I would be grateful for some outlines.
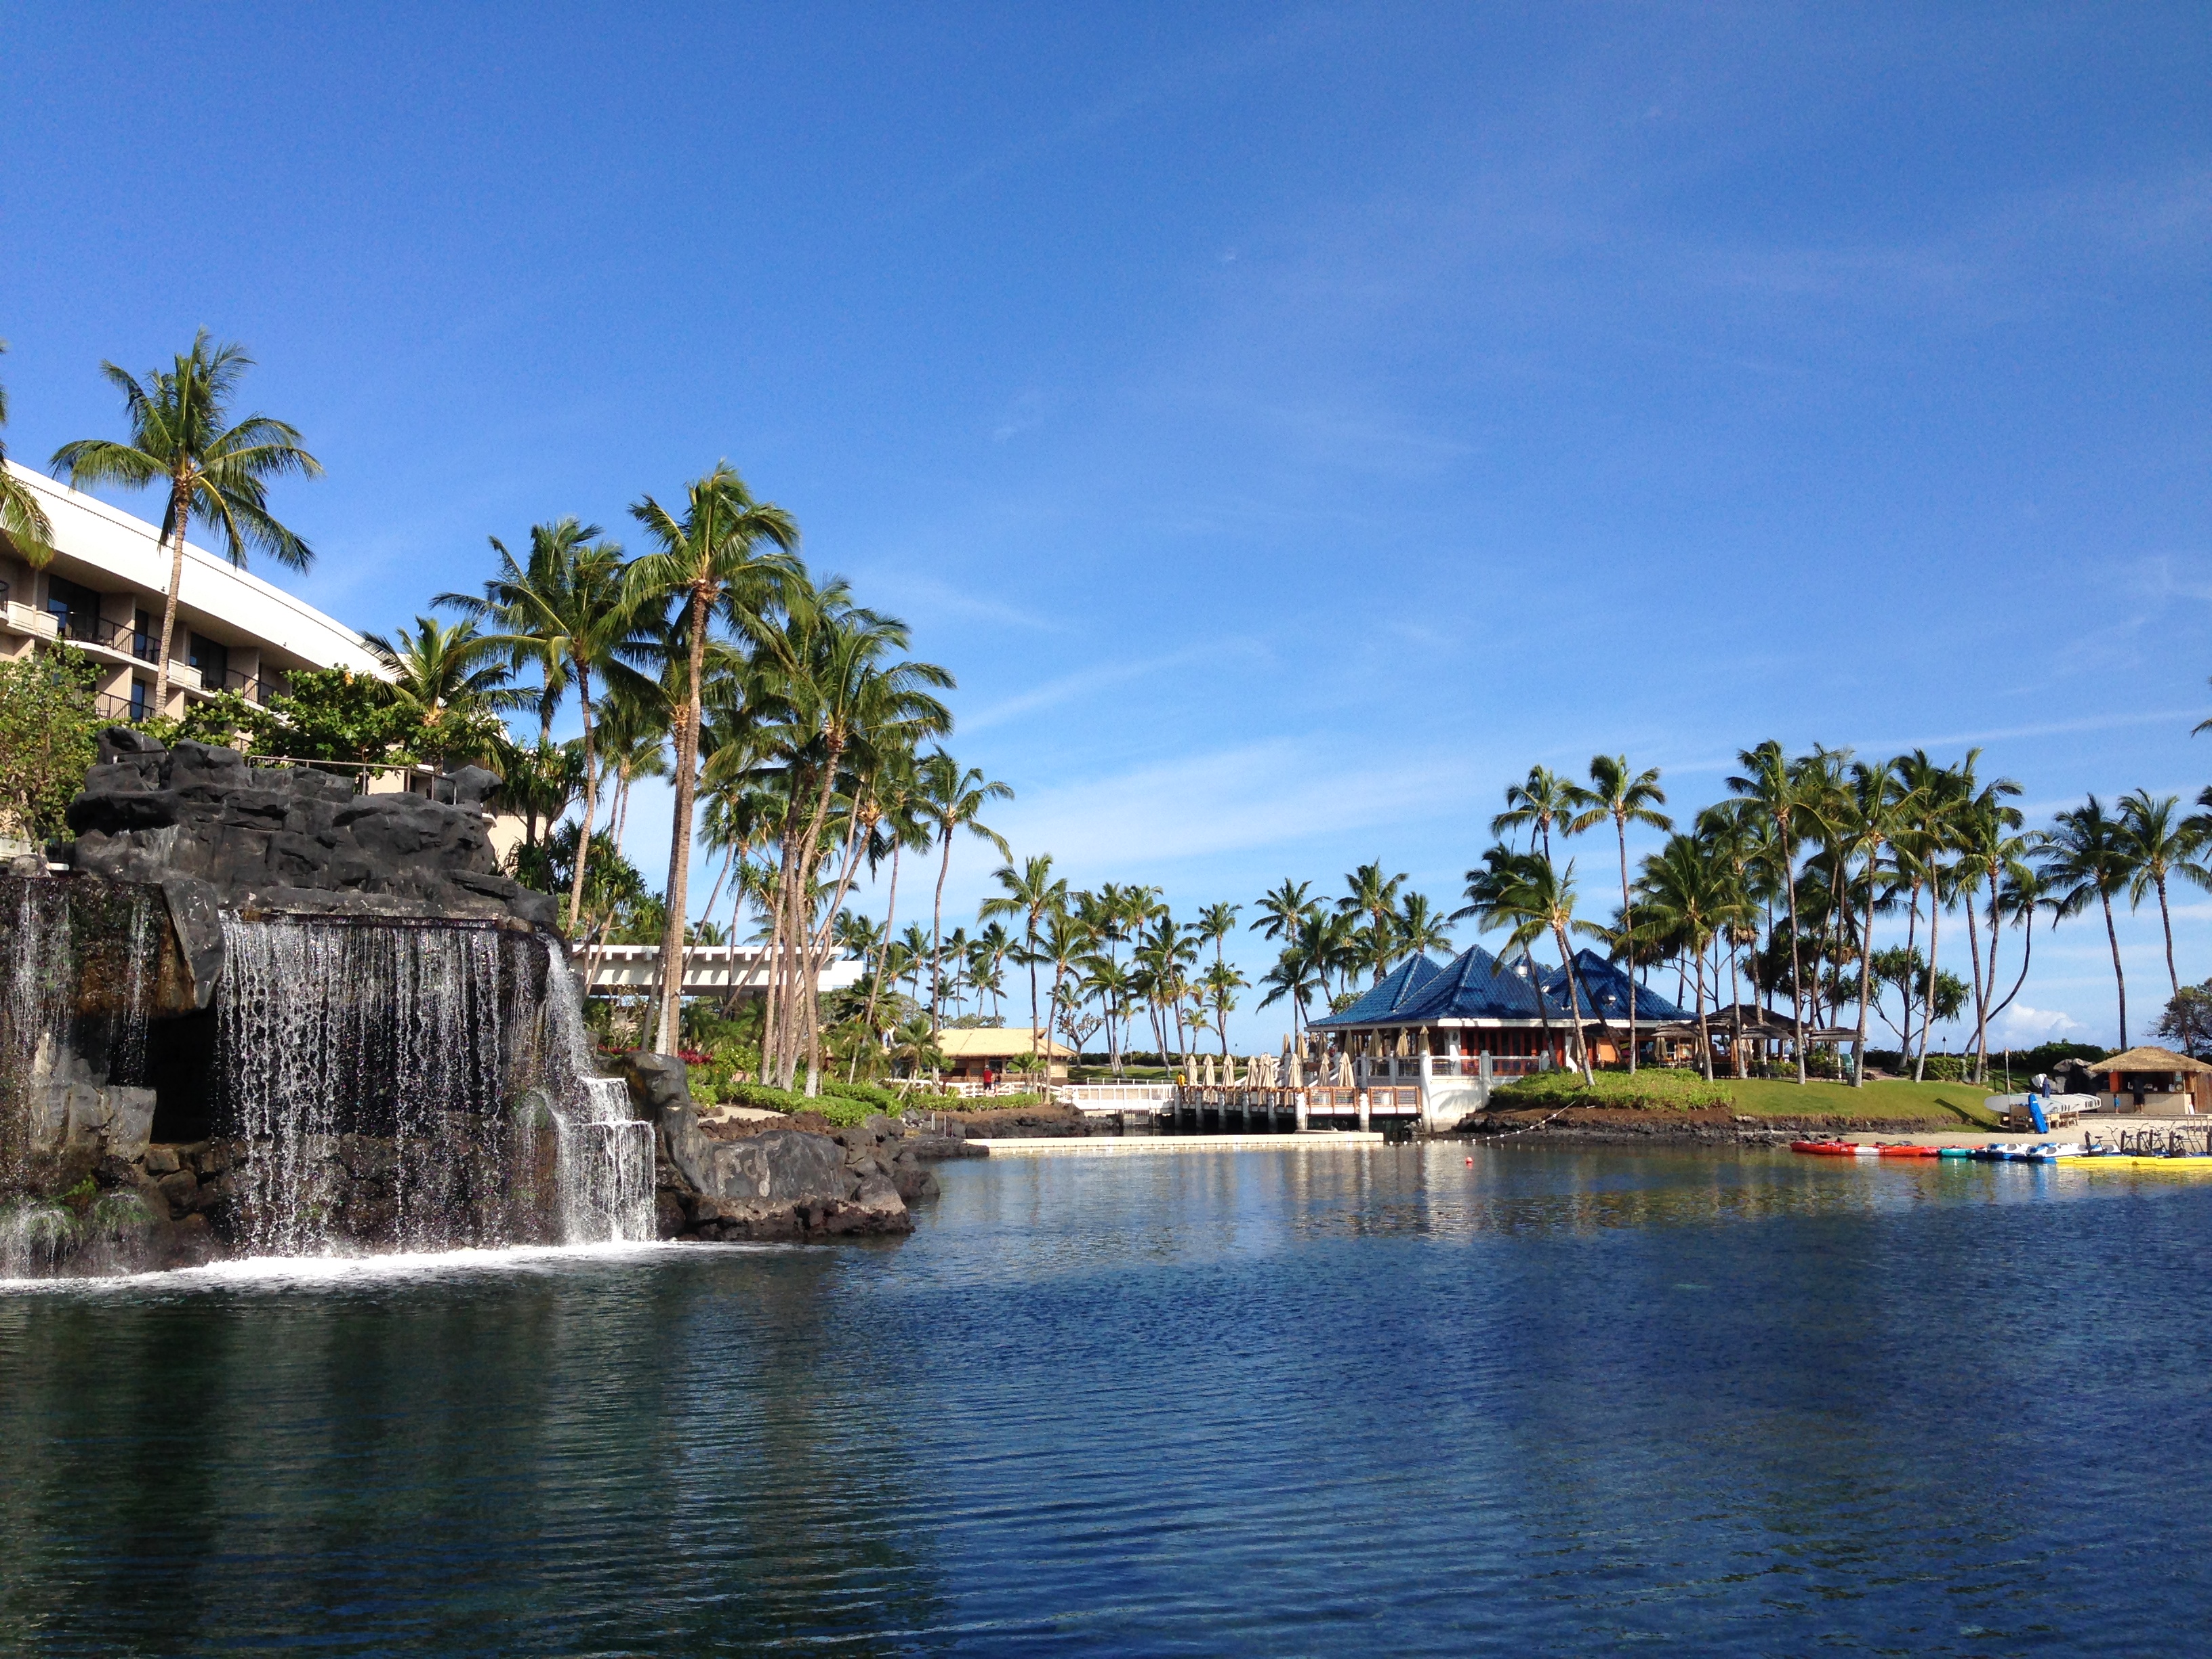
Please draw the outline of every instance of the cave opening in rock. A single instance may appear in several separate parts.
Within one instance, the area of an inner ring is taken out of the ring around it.
[[[146,1081],[157,1093],[150,1139],[158,1144],[182,1144],[206,1139],[214,1133],[217,1103],[219,1020],[215,1008],[149,1023],[146,1036]]]

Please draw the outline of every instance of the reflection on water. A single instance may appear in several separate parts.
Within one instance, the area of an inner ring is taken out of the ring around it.
[[[912,1239],[889,1248],[472,1252],[412,1261],[268,1266],[0,1294],[0,1650],[167,1655],[317,1645],[331,1653],[1086,1652],[1574,1652],[1662,1639],[1699,1652],[2176,1650],[2175,1632],[2204,1624],[2212,1474],[2200,1408],[2211,1350],[2197,1287],[2212,1193],[2005,1165],[1846,1165],[1774,1155],[1432,1147],[990,1161],[945,1167],[945,1195]]]

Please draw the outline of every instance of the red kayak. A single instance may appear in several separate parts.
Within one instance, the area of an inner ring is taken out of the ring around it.
[[[1911,1146],[1884,1146],[1878,1150],[1881,1158],[1934,1158],[1941,1157],[1941,1148]]]
[[[1791,1143],[1792,1152],[1812,1156],[1856,1157],[1861,1150],[1850,1143],[1837,1140],[1802,1140]]]

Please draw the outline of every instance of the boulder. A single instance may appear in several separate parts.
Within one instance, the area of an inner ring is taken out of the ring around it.
[[[97,763],[68,810],[76,870],[119,879],[163,883],[186,878],[207,884],[225,908],[238,910],[301,908],[320,913],[502,917],[548,931],[557,927],[558,902],[501,874],[490,846],[482,805],[498,787],[495,775],[471,766],[435,782],[433,799],[405,792],[356,795],[350,779],[300,765],[252,766],[235,750],[185,741],[165,750],[126,727],[101,733]]]
[[[663,1236],[718,1239],[780,1239],[894,1234],[911,1231],[912,1222],[898,1188],[866,1150],[876,1143],[865,1131],[842,1133],[835,1138],[787,1127],[729,1125],[720,1136],[708,1135],[689,1093],[686,1066],[675,1056],[635,1054],[623,1057],[621,1069],[639,1116],[654,1124],[660,1163],[659,1207]],[[755,1132],[726,1138],[741,1126]]]

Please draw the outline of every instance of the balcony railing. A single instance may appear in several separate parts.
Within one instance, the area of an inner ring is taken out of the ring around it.
[[[158,639],[129,623],[58,611],[49,612],[55,621],[57,636],[76,644],[88,645],[118,653],[150,665],[158,661]]]

